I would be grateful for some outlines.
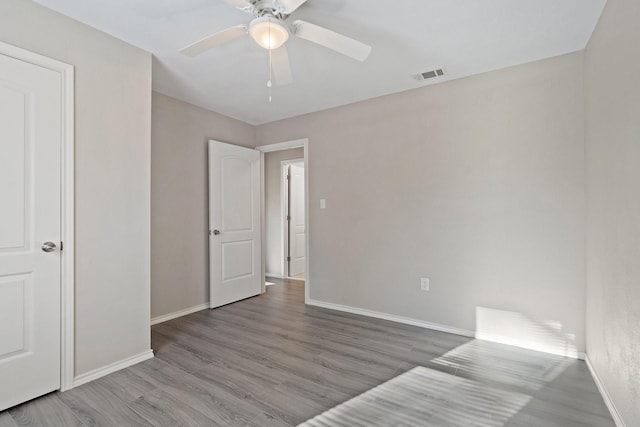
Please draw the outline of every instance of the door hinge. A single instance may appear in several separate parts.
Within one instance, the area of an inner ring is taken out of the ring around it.
[[[289,256],[287,256],[287,261],[290,262],[291,261],[291,257]]]
[[[289,215],[288,214],[286,218],[288,222],[289,221],[291,220],[291,216]]]

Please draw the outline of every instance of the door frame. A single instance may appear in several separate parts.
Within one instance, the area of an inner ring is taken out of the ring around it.
[[[61,106],[61,240],[64,248],[61,252],[60,313],[60,352],[61,356],[60,377],[60,390],[64,391],[73,388],[75,375],[74,368],[75,354],[74,350],[75,308],[75,248],[74,211],[75,201],[74,178],[75,174],[74,159],[74,66],[0,41],[0,54],[56,72],[60,75],[62,105]]]
[[[302,163],[304,166],[304,158],[300,158],[296,159],[286,160],[281,161],[281,177],[280,175],[281,183],[281,222],[282,232],[281,236],[282,260],[281,270],[284,278],[290,279],[290,274],[286,259],[288,252],[287,253],[288,246],[284,243],[291,243],[286,241],[288,236],[290,240],[289,234],[290,232],[288,225],[289,225],[286,218],[287,214],[287,205],[289,197],[286,179],[284,175],[284,168],[289,165]],[[306,188],[306,171],[305,169],[305,190]],[[306,223],[305,225],[305,241],[306,239]],[[305,213],[305,222],[306,220],[306,211]],[[294,280],[300,280],[298,279],[291,279]]]
[[[306,305],[310,299],[311,278],[310,259],[310,245],[311,237],[309,216],[310,218],[310,207],[309,184],[310,180],[309,169],[309,142],[308,137],[294,140],[260,146],[254,148],[261,152],[261,172],[262,176],[261,183],[261,220],[263,225],[262,230],[262,277],[265,278],[266,252],[266,248],[265,185],[265,164],[264,153],[302,147],[304,154],[305,182],[305,222],[306,228],[305,257],[305,284],[304,288]],[[265,290],[265,285],[263,279],[263,293]]]

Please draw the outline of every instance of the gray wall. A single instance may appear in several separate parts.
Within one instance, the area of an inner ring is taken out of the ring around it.
[[[152,143],[151,230],[152,259],[151,264],[151,318],[209,303],[208,278],[208,234],[207,141],[213,139],[245,146],[254,146],[255,129],[247,124],[194,106],[164,95],[154,92],[153,97]]]
[[[586,52],[568,55],[256,127],[255,145],[310,137],[310,183],[312,248],[312,299],[359,307],[472,330],[481,322],[521,319],[519,332],[545,334],[559,326],[565,336],[574,335],[577,351],[585,350],[585,298],[588,355],[628,426],[640,418],[640,313],[639,263],[640,181],[638,144],[640,101],[640,56],[638,51],[640,4],[629,0],[610,0]],[[194,274],[206,283],[206,239],[202,239],[191,254],[201,261]],[[251,131],[232,121],[230,135],[243,135],[241,144],[250,139]],[[176,310],[206,301],[206,284],[198,286],[199,298],[182,304]],[[419,276],[432,278],[432,292],[418,292]],[[206,176],[202,165],[194,185],[202,191]],[[170,116],[196,107],[172,101],[176,106]],[[317,209],[319,198],[327,198],[329,207],[323,211]],[[184,146],[173,143],[174,156],[183,156]],[[268,272],[281,268],[268,255]],[[174,125],[177,139],[190,130]],[[201,152],[204,132],[194,139]],[[200,210],[199,223],[206,223],[206,213]],[[165,220],[181,216],[175,211]],[[279,207],[279,198],[272,198],[273,205]]]
[[[640,425],[640,23],[640,3],[636,0],[609,0],[585,53],[586,121],[588,226],[587,233],[587,351],[593,366],[628,426]]]
[[[75,84],[76,226],[76,337],[75,350],[77,375],[150,350],[149,311],[150,145],[151,95],[151,54],[26,0],[1,0],[0,5],[0,40],[13,45],[74,65],[76,74]]]
[[[284,275],[282,268],[282,259],[283,255],[282,240],[282,224],[281,213],[282,207],[281,196],[281,161],[295,159],[300,159],[304,157],[304,148],[296,148],[294,149],[265,153],[265,202],[266,240],[265,244],[266,252],[265,256],[266,260],[266,273],[271,275],[280,276]]]
[[[258,145],[309,137],[311,298],[471,330],[475,330],[477,307],[496,309],[494,319],[500,319],[503,311],[521,313],[521,334],[553,335],[550,340],[574,340],[578,351],[584,351],[585,209],[582,54],[577,53],[462,79],[256,127]],[[420,292],[419,277],[431,277],[431,292]],[[327,198],[327,210],[318,210],[320,198]]]

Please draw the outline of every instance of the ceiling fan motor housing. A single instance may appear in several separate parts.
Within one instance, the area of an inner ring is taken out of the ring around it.
[[[251,13],[256,17],[271,16],[275,18],[283,20],[287,18],[289,14],[286,8],[276,0],[258,0],[256,1],[250,2]]]

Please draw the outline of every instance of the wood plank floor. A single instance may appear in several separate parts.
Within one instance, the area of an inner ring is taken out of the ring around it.
[[[271,279],[276,285],[268,287],[266,294],[213,310],[206,310],[152,327],[152,342],[155,358],[64,393],[56,392],[0,413],[0,427],[37,426],[283,426],[296,425],[417,366],[422,366],[447,374],[453,384],[465,379],[492,389],[527,395],[527,404],[509,416],[508,426],[615,426],[583,362],[365,317],[304,306],[304,282]],[[458,402],[450,400],[441,404],[455,406]],[[424,398],[439,399],[437,393]],[[447,389],[448,397],[456,394]]]

